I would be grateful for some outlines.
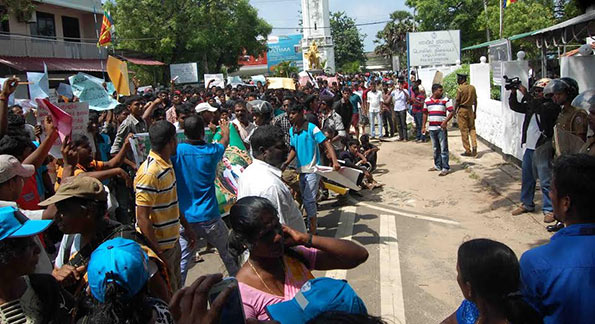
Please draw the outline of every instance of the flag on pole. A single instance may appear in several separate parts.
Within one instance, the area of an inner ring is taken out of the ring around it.
[[[516,2],[518,0],[504,0],[503,3],[503,8],[505,8],[511,5],[511,4]]]
[[[104,12],[103,19],[98,41],[97,45],[98,47],[111,45],[112,37],[113,22],[110,15],[109,16],[109,12],[105,11]]]

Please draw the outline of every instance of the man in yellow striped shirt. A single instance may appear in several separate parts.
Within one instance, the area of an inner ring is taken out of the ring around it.
[[[167,265],[170,283],[174,292],[180,288],[181,277],[180,273],[181,251],[179,240],[180,223],[183,225],[186,233],[190,232],[190,242],[193,246],[195,240],[195,236],[179,209],[175,174],[170,158],[176,151],[177,144],[175,127],[167,121],[159,121],[151,126],[149,130],[149,136],[152,148],[148,157],[141,165],[138,170],[135,179],[136,216],[138,229],[147,238],[153,249]]]

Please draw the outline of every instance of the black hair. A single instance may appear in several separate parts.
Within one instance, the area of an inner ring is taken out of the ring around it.
[[[91,308],[87,319],[89,323],[106,324],[111,323],[132,324],[149,323],[153,316],[153,309],[146,297],[146,288],[128,300],[126,299],[127,291],[114,281],[105,282],[104,303],[95,300],[95,305]]]
[[[337,133],[336,130],[330,127],[324,127],[322,130],[323,133],[327,133],[331,136],[333,137],[336,136]]]
[[[254,132],[250,138],[250,146],[253,148],[254,154],[260,155],[259,148],[261,147],[265,149],[271,148],[284,139],[284,134],[282,130],[278,127],[273,125],[265,125],[257,128]]]
[[[289,112],[298,113],[303,113],[304,111],[304,106],[298,105],[290,105],[287,110],[288,114]]]
[[[184,133],[188,139],[195,140],[201,140],[204,136],[204,122],[203,118],[199,115],[192,115],[184,120]]]
[[[6,238],[0,241],[0,267],[4,267],[13,260],[17,258],[21,258],[26,249],[28,248],[31,243],[28,241],[34,239],[31,237],[19,237],[15,238]]]
[[[176,105],[175,108],[176,113],[177,115],[184,114],[190,114],[192,110],[192,104],[186,102],[186,103]]]
[[[317,99],[317,96],[315,95],[310,95],[306,97],[303,102],[304,106],[309,107],[312,102]]]
[[[230,254],[236,258],[243,254],[244,250],[250,250],[253,246],[259,235],[262,227],[260,216],[262,212],[270,212],[274,217],[278,217],[277,210],[269,200],[263,197],[251,196],[240,198],[231,208],[229,216],[231,231],[229,236],[228,243]],[[285,249],[285,254],[298,260],[304,264],[309,268],[309,262],[303,256],[292,249]]]
[[[86,209],[91,211],[94,214],[96,221],[103,220],[106,215],[107,211],[107,202],[77,197],[74,196],[58,202],[56,204],[57,208],[61,205],[66,207],[66,203],[71,202],[75,205],[82,206]]]
[[[114,109],[114,115],[119,115],[126,110],[128,110],[127,105],[123,104],[118,104]]]
[[[137,95],[133,95],[126,98],[125,103],[126,106],[130,106],[133,102],[138,101],[142,101],[142,97]]]
[[[364,134],[360,136],[360,142],[369,142],[369,136],[368,134]]]
[[[434,92],[439,89],[443,89],[443,86],[441,84],[435,83],[437,84],[433,84],[432,87],[432,92]]]
[[[501,311],[511,323],[542,323],[541,319],[533,309],[523,300],[521,295],[518,291],[520,287],[520,268],[518,260],[514,252],[509,247],[502,243],[487,239],[474,239],[464,243],[459,247],[457,260],[460,274],[463,281],[470,284],[473,295],[482,298],[487,303]]]
[[[247,96],[247,97],[251,97],[249,96],[256,98],[258,98],[258,96],[256,92],[250,92]]]
[[[360,145],[359,141],[356,139],[351,139],[347,141],[347,147],[349,147],[353,145],[355,145],[359,147]]]
[[[165,110],[162,108],[157,108],[155,109],[154,109],[151,115],[151,117],[153,120],[157,120],[161,118],[165,118],[166,114]]]
[[[17,157],[22,155],[26,148],[30,148],[35,151],[35,145],[33,144],[28,136],[22,135],[12,136],[8,135],[4,135],[0,141],[0,154],[6,154],[11,155]]]
[[[158,152],[164,149],[167,144],[176,139],[176,130],[174,125],[169,122],[165,120],[161,120],[154,123],[149,129],[149,135],[151,146],[154,151]]]
[[[89,113],[89,122],[93,122],[97,123],[99,122],[99,118],[100,114],[96,111],[90,110]]]
[[[308,324],[384,324],[387,323],[379,317],[372,316],[367,314],[363,314],[351,313],[340,311],[327,311],[320,314],[316,317],[305,323]]]
[[[563,197],[568,196],[570,200],[570,206],[569,210],[573,212],[574,217],[592,222],[595,221],[595,217],[593,213],[592,201],[595,190],[595,157],[585,154],[573,154],[571,155],[562,155],[554,161],[552,186],[555,186],[557,197]]]

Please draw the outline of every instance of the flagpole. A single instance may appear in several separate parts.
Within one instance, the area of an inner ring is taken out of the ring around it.
[[[100,61],[103,79],[105,80],[106,79],[104,70],[105,70],[101,56],[101,48],[102,47],[98,46],[98,54]],[[97,16],[95,6],[93,8],[93,12],[95,24],[95,27],[96,35],[99,41],[99,31],[97,28]]]
[[[502,39],[503,31],[503,9],[504,3],[502,2],[507,0],[500,0],[500,9],[499,26],[499,39]]]

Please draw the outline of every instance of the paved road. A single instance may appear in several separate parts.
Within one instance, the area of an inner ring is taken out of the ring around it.
[[[386,187],[372,191],[362,191],[362,197],[352,197],[341,203],[331,199],[320,204],[319,234],[353,240],[365,246],[370,254],[368,261],[355,269],[347,271],[316,272],[314,276],[326,276],[348,280],[365,302],[371,314],[379,315],[391,323],[438,323],[456,309],[462,297],[456,281],[456,250],[462,242],[471,238],[486,237],[501,241],[510,246],[519,255],[527,249],[545,243],[549,236],[535,220],[540,217],[512,217],[509,212],[513,207],[512,201],[488,190],[467,166],[481,164],[482,160],[453,159],[452,164],[453,173],[445,177],[438,177],[437,173],[426,171],[432,165],[430,144],[392,142],[381,144],[378,170],[375,175]],[[189,273],[189,282],[201,274],[224,271],[217,254],[204,254],[205,261],[194,266]],[[521,186],[507,179],[509,187]]]

